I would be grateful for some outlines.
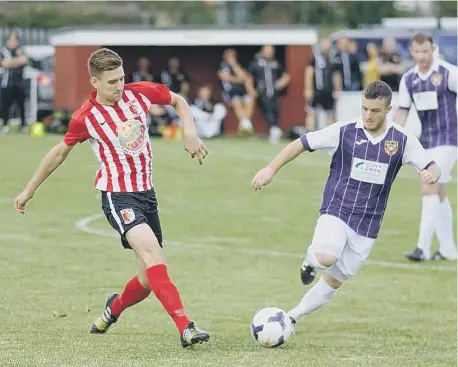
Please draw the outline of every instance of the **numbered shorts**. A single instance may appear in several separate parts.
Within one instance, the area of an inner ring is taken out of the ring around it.
[[[158,205],[154,189],[142,192],[108,192],[102,191],[102,208],[107,219],[111,226],[120,234],[123,247],[127,249],[132,249],[125,237],[127,232],[138,224],[145,223],[152,229],[161,247],[162,247],[162,233],[158,210]]]
[[[452,179],[451,174],[457,160],[457,146],[438,146],[432,148],[426,149],[431,158],[438,165],[441,170],[441,176],[438,182],[441,183],[447,183]]]
[[[374,244],[375,239],[370,238],[359,235],[344,222],[340,219],[332,215],[324,214],[319,217],[316,225],[312,243],[308,248],[308,252],[328,254],[334,256],[338,259],[337,263],[330,267],[327,271],[332,277],[341,282],[343,282],[355,275],[367,258]]]

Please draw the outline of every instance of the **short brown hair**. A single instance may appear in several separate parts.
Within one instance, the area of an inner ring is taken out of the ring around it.
[[[430,42],[432,44],[434,43],[433,40],[432,36],[428,34],[423,32],[418,32],[420,33],[416,33],[412,39],[410,41],[410,46],[414,42],[418,44],[422,44],[426,42]]]
[[[379,80],[375,81],[374,81],[369,84],[364,88],[363,93],[364,98],[369,99],[385,99],[387,103],[387,105],[391,105],[392,95],[392,91],[390,87],[385,82]]]
[[[115,69],[123,65],[123,62],[120,56],[115,52],[106,48],[102,48],[97,50],[91,54],[88,60],[88,68],[90,76],[98,77],[102,72],[106,71],[110,71]]]

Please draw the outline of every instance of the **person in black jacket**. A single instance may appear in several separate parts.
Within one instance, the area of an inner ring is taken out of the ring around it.
[[[17,33],[13,32],[7,36],[6,46],[0,51],[0,67],[2,71],[0,74],[0,117],[3,121],[3,126],[2,133],[7,133],[9,130],[8,121],[10,117],[10,110],[14,102],[20,110],[21,128],[23,132],[27,132],[27,128],[25,114],[25,97],[23,69],[27,65],[29,60],[21,47]]]
[[[280,96],[284,91],[290,81],[290,76],[285,71],[283,67],[279,61],[275,59],[275,48],[269,44],[262,47],[260,52],[255,56],[248,69],[253,78],[261,109],[269,126],[269,140],[272,144],[278,142],[282,135],[282,131],[279,126]]]

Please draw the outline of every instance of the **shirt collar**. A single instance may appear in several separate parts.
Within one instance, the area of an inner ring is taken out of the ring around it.
[[[429,78],[433,72],[437,72],[439,69],[439,60],[436,58],[435,58],[429,70],[425,73],[424,74],[419,71],[419,69],[418,65],[415,65],[414,70],[414,71],[420,78],[425,79]]]

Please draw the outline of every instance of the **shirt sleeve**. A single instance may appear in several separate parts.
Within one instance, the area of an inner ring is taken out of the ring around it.
[[[423,147],[417,138],[408,132],[407,136],[407,140],[402,159],[402,163],[411,165],[418,172],[422,171],[435,162],[433,160],[428,153]]]
[[[85,123],[79,119],[72,118],[69,124],[69,127],[64,137],[64,143],[69,146],[73,146],[79,143],[83,142],[91,137],[88,131]]]
[[[312,152],[316,150],[321,150],[326,152],[332,155],[338,147],[340,139],[340,130],[342,123],[337,122],[323,129],[307,133],[301,137],[301,141],[303,145],[305,150]]]
[[[171,94],[169,89],[164,85],[146,81],[144,82],[132,83],[128,86],[133,90],[144,95],[150,102],[152,104],[162,105],[166,105],[170,104],[171,100]]]
[[[410,109],[412,102],[410,95],[408,91],[405,79],[405,75],[403,75],[401,79],[399,87],[398,104],[399,108],[404,109]]]
[[[449,68],[448,81],[448,89],[453,92],[457,93],[457,67],[453,66]]]

